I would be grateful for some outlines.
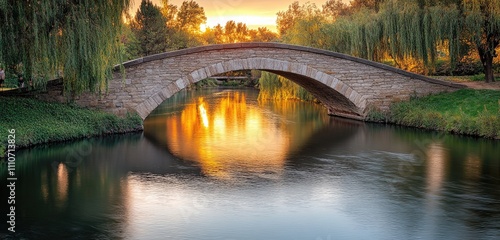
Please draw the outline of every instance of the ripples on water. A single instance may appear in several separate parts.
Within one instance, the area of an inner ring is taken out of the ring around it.
[[[253,91],[226,91],[219,92],[188,93],[172,98],[173,104],[165,104],[145,122],[145,136],[138,134],[84,140],[70,143],[39,147],[19,152],[17,166],[19,179],[16,191],[17,229],[16,235],[6,235],[6,224],[2,221],[0,238],[13,239],[296,239],[500,239],[500,157],[499,142],[418,131],[413,129],[369,124],[327,117],[324,110],[316,105],[295,102],[259,103]],[[2,186],[7,176],[1,175]]]

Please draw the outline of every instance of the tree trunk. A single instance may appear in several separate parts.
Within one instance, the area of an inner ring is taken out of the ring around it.
[[[481,62],[482,62],[484,74],[485,74],[485,79],[486,83],[495,82],[493,71],[493,63],[494,53],[484,48],[486,48],[487,47],[479,46],[478,45],[478,50]]]
[[[487,83],[491,82],[495,82],[493,70],[493,56],[490,56],[485,59],[486,60],[483,64],[484,67],[485,79]]]

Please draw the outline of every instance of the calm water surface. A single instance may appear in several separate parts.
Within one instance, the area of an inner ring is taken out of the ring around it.
[[[144,133],[83,140],[19,151],[16,164],[16,234],[8,234],[6,222],[7,179],[5,163],[0,168],[2,215],[0,239],[309,239],[313,240],[340,239],[500,239],[500,143],[496,141],[433,133],[399,127],[369,124],[329,117],[319,105],[296,102],[258,102],[256,90],[207,90],[180,93],[164,103],[146,120]]]

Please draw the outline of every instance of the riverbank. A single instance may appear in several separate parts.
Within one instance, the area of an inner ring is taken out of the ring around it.
[[[450,93],[442,93],[425,97],[412,99],[409,101],[396,103],[392,105],[389,112],[383,113],[376,111],[370,112],[368,116],[369,121],[390,123],[432,130],[442,131],[460,134],[478,136],[487,138],[500,139],[500,91],[496,90],[480,89],[463,89]]]
[[[50,103],[32,99],[15,97],[0,97],[0,156],[4,154],[7,143],[8,130],[15,129],[15,144],[16,148],[24,148],[39,144],[72,140],[82,138],[142,130],[142,119],[136,115],[121,118],[114,115],[100,111],[91,110],[72,105],[57,103]]]
[[[1,111],[0,120],[0,136],[2,143],[0,147],[0,156],[4,154],[7,144],[8,129],[16,129],[16,148],[24,148],[39,144],[64,141],[104,135],[142,130],[142,119],[137,115],[121,118],[109,113],[82,108],[77,106],[57,103],[49,103],[31,99],[15,97],[0,97],[0,107]],[[500,91],[496,90],[463,89],[452,93],[443,93],[393,104],[389,112],[385,113],[375,111],[369,112],[368,121],[390,123],[413,127],[496,139],[500,139]]]

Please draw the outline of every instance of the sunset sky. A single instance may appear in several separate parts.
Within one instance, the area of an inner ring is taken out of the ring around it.
[[[207,26],[212,27],[220,23],[223,27],[227,21],[232,20],[246,23],[249,28],[267,27],[271,30],[276,31],[276,12],[281,11],[288,10],[288,6],[295,0],[254,0],[250,1],[246,0],[196,0],[197,3],[205,9],[205,13],[207,17]],[[135,15],[136,10],[140,4],[141,0],[132,0],[132,14]],[[320,8],[328,0],[309,0],[309,2],[314,3]],[[170,0],[170,4],[173,4],[179,7],[182,5],[183,0]],[[161,6],[161,0],[152,0],[156,5]],[[302,4],[308,1],[298,1]]]

